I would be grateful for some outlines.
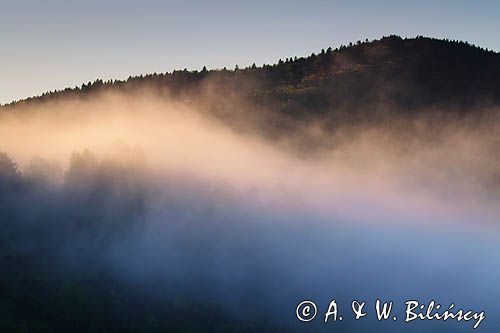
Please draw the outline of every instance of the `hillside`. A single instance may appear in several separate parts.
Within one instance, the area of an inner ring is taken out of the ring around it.
[[[462,42],[425,38],[403,39],[397,36],[389,36],[379,40],[359,42],[334,49],[329,48],[307,57],[280,60],[278,64],[230,70],[225,69],[193,71],[175,71],[170,73],[131,77],[125,81],[112,81],[104,82],[100,79],[76,88],[53,92],[5,105],[0,110],[20,107],[50,101],[57,101],[69,98],[86,98],[97,93],[109,91],[129,93],[149,89],[158,95],[195,103],[214,113],[225,116],[233,114],[235,108],[266,109],[300,118],[326,114],[335,121],[342,119],[353,120],[390,111],[402,114],[411,114],[418,110],[443,108],[467,113],[473,107],[492,107],[500,105],[500,54]]]

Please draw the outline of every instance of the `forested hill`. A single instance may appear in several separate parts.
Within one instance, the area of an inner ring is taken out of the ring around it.
[[[4,110],[25,105],[69,98],[87,98],[99,92],[107,91],[134,92],[144,88],[151,89],[160,96],[203,101],[208,109],[225,113],[235,106],[233,97],[237,95],[239,102],[243,98],[246,104],[291,115],[332,114],[365,114],[374,113],[378,110],[404,112],[411,114],[414,110],[442,108],[465,111],[475,107],[488,107],[500,105],[500,54],[465,42],[433,39],[422,37],[403,39],[397,36],[390,36],[373,41],[361,41],[334,49],[329,48],[307,57],[284,59],[273,65],[255,66],[244,68],[191,71],[183,70],[170,73],[131,77],[125,81],[112,81],[104,82],[100,79],[76,88],[53,92],[2,106]]]

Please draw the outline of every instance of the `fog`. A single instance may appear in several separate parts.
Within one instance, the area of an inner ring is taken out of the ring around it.
[[[0,113],[0,149],[19,165],[19,174],[0,177],[2,213],[5,227],[2,237],[9,254],[27,259],[35,272],[54,285],[73,279],[82,283],[83,294],[94,295],[115,289],[127,306],[116,306],[134,322],[134,311],[153,313],[156,321],[170,321],[168,328],[184,329],[187,321],[198,323],[196,327],[223,327],[228,319],[250,331],[256,329],[309,331],[338,329],[344,331],[416,331],[463,332],[472,330],[473,322],[404,322],[404,301],[412,299],[427,303],[434,299],[445,307],[452,303],[466,310],[486,311],[486,318],[479,329],[490,333],[500,326],[495,293],[500,276],[499,259],[491,254],[500,250],[498,229],[500,172],[496,150],[500,139],[498,126],[487,118],[424,117],[416,119],[395,119],[390,123],[370,123],[326,129],[318,119],[309,120],[280,138],[265,135],[249,126],[242,128],[211,115],[199,105],[183,101],[158,98],[153,93],[145,92],[135,95],[103,94],[90,100],[64,100]],[[304,324],[295,319],[296,304],[309,299],[315,300],[320,310],[314,323]],[[398,322],[377,322],[373,314],[374,300],[394,301]],[[321,323],[330,300],[336,299],[346,320],[335,323]],[[367,300],[368,318],[354,322],[349,303],[353,300]],[[246,113],[234,109],[240,122],[244,123]],[[257,117],[269,117],[273,110],[264,110]],[[113,321],[124,320],[111,310]]]

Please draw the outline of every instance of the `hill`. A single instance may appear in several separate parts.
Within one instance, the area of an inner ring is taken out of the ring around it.
[[[444,40],[421,37],[405,39],[393,35],[369,42],[359,42],[334,49],[329,48],[307,57],[282,59],[276,64],[244,68],[191,71],[185,70],[162,74],[152,74],[130,78],[125,81],[103,81],[99,79],[76,88],[46,93],[42,95],[11,103],[0,108],[4,110],[71,98],[87,98],[101,92],[117,92],[132,93],[148,89],[158,95],[201,105],[212,113],[226,117],[233,115],[235,109],[271,110],[275,113],[285,114],[294,119],[301,119],[319,115],[336,123],[340,121],[355,121],[364,118],[377,118],[388,113],[413,114],[419,110],[450,110],[461,113],[467,113],[473,109],[494,107],[500,105],[500,54],[464,42]]]

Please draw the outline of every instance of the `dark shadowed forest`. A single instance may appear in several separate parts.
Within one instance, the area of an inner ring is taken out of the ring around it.
[[[193,271],[192,281],[182,281],[176,273],[155,272],[154,263],[147,263],[142,269],[152,269],[153,272],[138,272],[147,276],[139,278],[122,271],[139,267],[135,251],[148,251],[138,248],[134,241],[134,235],[147,233],[144,226],[150,207],[146,206],[150,196],[154,195],[155,186],[142,177],[144,161],[140,151],[126,148],[120,152],[127,160],[126,166],[115,159],[99,161],[88,150],[72,155],[68,170],[63,175],[61,170],[42,159],[35,159],[22,175],[15,164],[6,154],[0,154],[0,199],[2,219],[1,244],[1,330],[7,332],[98,332],[235,331],[255,331],[261,324],[243,323],[226,315],[221,305],[208,299],[203,290],[209,287],[208,276],[197,275],[204,255],[196,253],[203,250],[203,237],[195,235],[185,238],[181,249],[185,263],[172,263],[174,254],[162,248],[158,251],[163,263],[155,269],[164,270],[166,262],[177,270]],[[173,194],[168,203],[172,229],[179,227],[177,219],[185,220],[184,214],[191,214],[193,209],[209,211],[210,207],[199,203],[191,207],[186,203],[180,205]],[[186,285],[197,285],[198,298],[186,289]],[[113,267],[114,256],[118,256],[125,267]],[[117,251],[125,252],[129,258],[123,258]],[[130,253],[126,245],[131,243],[133,249]],[[54,179],[62,180],[62,183],[54,183]],[[185,232],[175,231],[179,236]]]

